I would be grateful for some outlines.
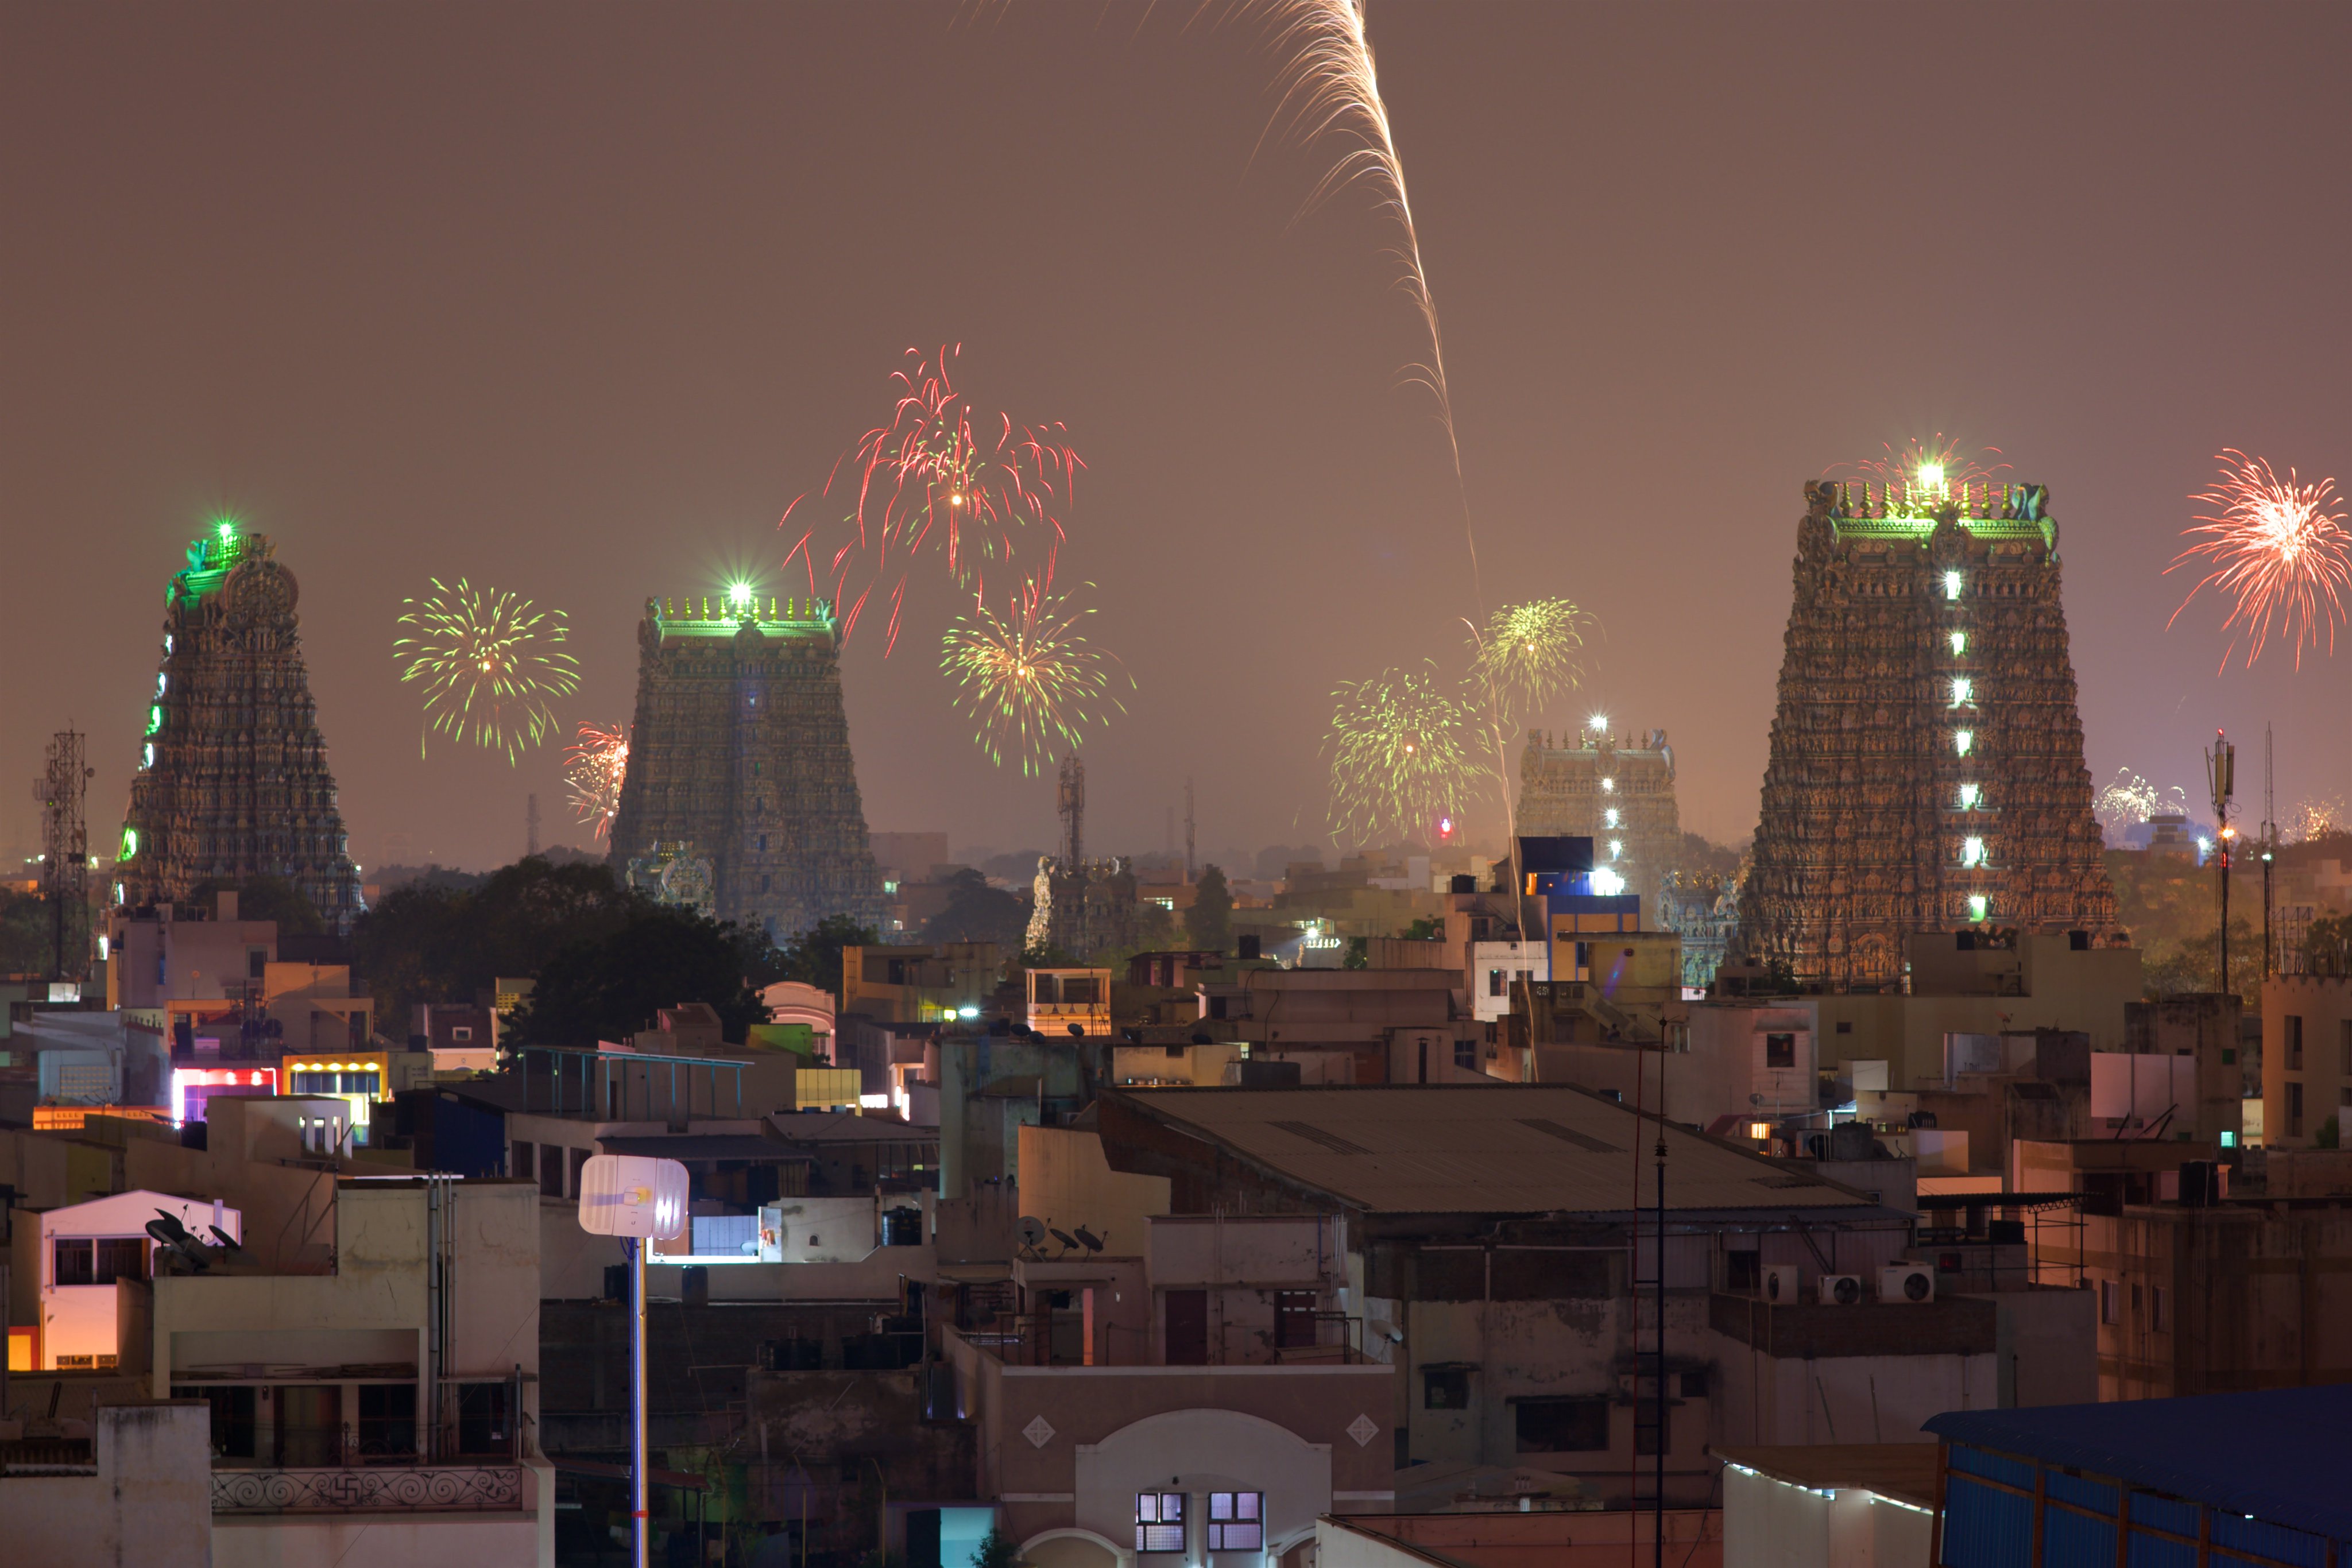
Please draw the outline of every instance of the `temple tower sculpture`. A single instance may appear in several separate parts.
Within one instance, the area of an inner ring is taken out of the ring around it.
[[[1549,732],[1529,729],[1521,758],[1517,831],[1523,835],[1587,837],[1593,840],[1595,875],[1604,871],[1618,879],[1620,891],[1639,894],[1643,923],[1656,928],[1663,879],[1681,859],[1682,835],[1675,790],[1675,758],[1662,728],[1638,737],[1611,736],[1603,720],[1596,720],[1579,734],[1555,738]]]
[[[283,877],[310,899],[329,929],[346,936],[362,909],[361,894],[299,641],[299,584],[265,536],[224,524],[189,547],[187,566],[170,580],[161,661],[125,816],[116,882],[119,904],[184,900],[207,879],[236,883],[259,876]]]
[[[1967,930],[2082,933],[2095,941],[2113,931],[2115,895],[2103,864],[2062,601],[2058,536],[2045,487],[1972,479],[1963,482],[1807,482],[1794,570],[1794,591],[1751,867],[1739,897],[1740,945],[1753,961],[1787,963],[1799,979],[1841,988],[1898,985],[1906,936]]]
[[[639,628],[640,670],[628,764],[611,834],[611,861],[633,883],[660,896],[762,931],[780,943],[834,915],[878,927],[884,901],[856,776],[843,699],[832,605],[823,600],[762,598],[740,588],[719,599],[648,600]]]

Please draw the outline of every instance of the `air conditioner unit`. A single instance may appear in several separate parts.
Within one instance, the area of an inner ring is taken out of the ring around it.
[[[1934,1270],[1925,1264],[1904,1263],[1881,1268],[1878,1278],[1878,1298],[1880,1301],[1893,1303],[1921,1303],[1931,1301],[1935,1295]]]
[[[1817,1300],[1822,1305],[1848,1305],[1859,1303],[1864,1294],[1864,1282],[1860,1277],[1849,1275],[1824,1275],[1819,1280]]]
[[[1773,1304],[1794,1304],[1799,1301],[1801,1287],[1800,1270],[1797,1265],[1775,1265],[1762,1270],[1761,1291],[1764,1301]]]

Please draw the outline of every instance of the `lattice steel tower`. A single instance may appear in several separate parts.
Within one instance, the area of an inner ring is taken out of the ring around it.
[[[84,809],[88,783],[94,771],[86,763],[85,736],[73,730],[57,732],[47,748],[45,775],[34,781],[35,798],[43,806],[43,894],[49,907],[53,946],[53,979],[81,978],[88,971],[88,844]]]

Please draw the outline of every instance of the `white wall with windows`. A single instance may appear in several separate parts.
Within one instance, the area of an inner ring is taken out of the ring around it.
[[[1315,1519],[1333,1508],[1331,1446],[1307,1442],[1273,1421],[1235,1411],[1197,1408],[1148,1416],[1076,1452],[1075,1505],[1077,1527],[1133,1548],[1136,1568],[1256,1568],[1265,1555],[1281,1552],[1313,1531]]]

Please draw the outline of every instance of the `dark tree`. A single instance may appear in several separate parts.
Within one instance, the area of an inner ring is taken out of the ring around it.
[[[314,905],[288,878],[262,875],[234,883],[226,879],[209,879],[195,885],[188,902],[209,914],[217,908],[217,894],[231,891],[238,894],[238,918],[242,921],[276,921],[279,936],[320,935],[326,928]]]
[[[840,997],[844,988],[843,948],[849,946],[873,946],[880,944],[879,934],[846,915],[827,915],[814,927],[790,942],[779,952],[773,978],[809,984]]]
[[[1028,915],[1026,907],[1013,894],[990,886],[983,873],[966,868],[956,871],[947,882],[951,890],[946,906],[924,926],[921,936],[925,942],[994,942],[1010,950],[1018,949],[1024,940]]]
[[[765,1021],[769,1012],[746,977],[765,941],[738,926],[715,922],[690,909],[639,902],[617,928],[575,941],[555,953],[539,971],[535,992],[510,1026],[516,1043],[589,1046],[600,1040],[620,1040],[652,1025],[657,1009],[695,1002],[708,1003],[719,1013],[726,1038],[740,1041],[749,1024]]]
[[[1223,953],[1229,945],[1233,901],[1225,877],[1219,865],[1203,865],[1196,882],[1194,902],[1184,913],[1188,938],[1194,949]]]

